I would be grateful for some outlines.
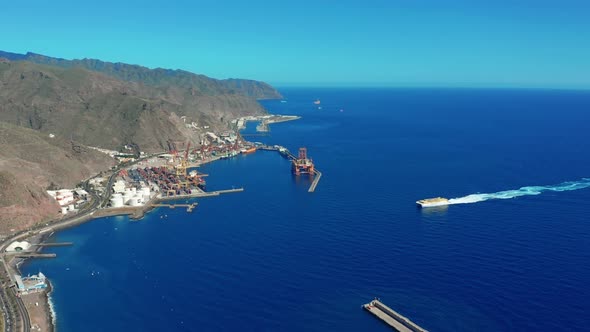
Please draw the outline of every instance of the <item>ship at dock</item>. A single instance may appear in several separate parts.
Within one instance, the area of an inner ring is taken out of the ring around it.
[[[446,198],[441,197],[437,197],[435,198],[431,198],[419,200],[415,203],[422,208],[430,207],[443,206],[449,205],[449,200]]]

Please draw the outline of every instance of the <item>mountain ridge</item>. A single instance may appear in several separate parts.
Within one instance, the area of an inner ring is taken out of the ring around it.
[[[231,120],[242,116],[266,114],[266,110],[258,103],[258,99],[281,98],[280,92],[263,82],[236,79],[218,80],[181,70],[151,69],[142,66],[91,60],[67,60],[29,53],[21,54],[0,51],[0,236],[58,216],[59,205],[44,192],[48,187],[71,188],[81,180],[99,172],[108,170],[115,162],[111,157],[87,148],[88,146],[119,150],[128,144],[135,144],[144,152],[159,152],[167,150],[168,142],[189,141],[198,147],[208,131],[219,132],[229,130]],[[84,152],[79,154],[72,150],[73,141]]]
[[[5,58],[12,61],[27,61],[66,68],[81,67],[92,71],[96,71],[127,81],[139,82],[147,85],[158,86],[169,84],[184,86],[196,85],[206,92],[212,92],[212,88],[218,89],[226,93],[243,93],[248,96],[258,99],[279,99],[283,97],[279,92],[267,83],[248,79],[238,79],[234,78],[224,79],[215,79],[201,74],[197,74],[180,69],[150,68],[134,64],[128,64],[120,62],[111,62],[88,58],[67,60],[62,58],[52,57],[36,53],[30,52],[23,54],[8,52],[0,50],[0,58]]]

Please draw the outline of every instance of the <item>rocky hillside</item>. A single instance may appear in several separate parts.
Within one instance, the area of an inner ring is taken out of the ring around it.
[[[44,192],[50,186],[70,188],[83,179],[109,168],[115,162],[109,157],[83,146],[90,146],[117,150],[129,143],[137,144],[142,151],[153,152],[166,150],[170,141],[191,141],[197,146],[206,131],[227,130],[230,120],[246,115],[256,115],[266,113],[256,99],[281,98],[280,94],[266,83],[240,79],[218,80],[180,70],[150,69],[139,66],[88,59],[78,60],[66,60],[29,53],[19,54],[0,51],[0,236],[12,229],[18,230],[38,222],[56,217],[58,210],[57,204]],[[71,140],[83,145],[80,152],[72,151]]]
[[[206,126],[220,130],[227,128],[229,121],[239,116],[261,114],[266,112],[250,94],[256,94],[257,88],[253,87],[242,93],[235,92],[245,90],[246,86],[239,86],[233,81],[222,88],[217,85],[198,86],[198,81],[182,85],[172,84],[147,85],[141,82],[124,80],[80,67],[62,67],[42,65],[26,61],[0,61],[0,121],[50,133],[66,138],[73,138],[87,145],[115,149],[130,143],[138,144],[143,151],[163,151],[167,146],[167,140],[182,141],[190,140],[197,144]],[[194,122],[198,129],[189,129],[185,126]]]
[[[278,99],[282,98],[279,92],[266,83],[252,80],[236,79],[219,80],[182,70],[175,70],[158,68],[152,69],[141,66],[122,63],[114,63],[93,59],[81,59],[69,60],[32,53],[20,54],[0,51],[0,58],[11,60],[29,61],[34,63],[67,68],[81,68],[102,73],[109,76],[125,81],[136,82],[149,86],[162,87],[168,87],[173,86],[191,90],[200,95],[239,95],[251,97],[257,99]]]
[[[59,205],[44,191],[49,187],[72,188],[81,180],[91,176],[114,165],[114,160],[107,155],[82,147],[72,151],[71,141],[57,137],[53,138],[41,132],[0,122],[0,189],[0,234],[5,234],[12,229],[21,229],[34,223],[56,217],[59,211]]]

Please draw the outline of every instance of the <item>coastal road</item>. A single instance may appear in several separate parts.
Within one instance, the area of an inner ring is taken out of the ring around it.
[[[23,324],[23,329],[21,329],[25,332],[30,332],[30,327],[31,325],[29,316],[25,306],[21,298],[20,297],[16,297],[17,309],[18,309],[19,313],[19,314],[22,318]],[[16,292],[15,291],[15,296],[16,296]]]
[[[14,315],[12,314],[12,310],[10,310],[8,303],[7,295],[4,288],[3,287],[0,291],[0,304],[2,311],[4,314],[4,323],[3,328],[4,326],[4,332],[10,332],[15,331],[14,325],[15,319]]]

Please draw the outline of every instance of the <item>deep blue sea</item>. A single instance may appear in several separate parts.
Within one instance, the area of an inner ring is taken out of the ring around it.
[[[262,151],[202,166],[210,190],[244,186],[245,192],[201,199],[195,211],[189,214],[183,209],[157,209],[136,223],[122,216],[100,219],[56,234],[55,241],[73,241],[75,246],[48,250],[58,254],[57,259],[32,261],[23,268],[26,273],[43,272],[53,281],[58,331],[391,331],[388,327],[360,307],[376,296],[429,331],[590,331],[590,182],[590,115],[590,92],[537,90],[426,89],[322,89],[282,88],[286,102],[263,101],[270,113],[301,115],[300,120],[272,125],[269,137],[249,137],[254,141],[283,145],[293,151],[304,145],[323,175],[315,193],[308,193],[309,178],[291,176],[289,162],[277,153]],[[414,201],[437,196],[459,199],[446,208],[418,210]],[[312,103],[319,98],[321,109]],[[253,132],[254,123],[245,132]]]

